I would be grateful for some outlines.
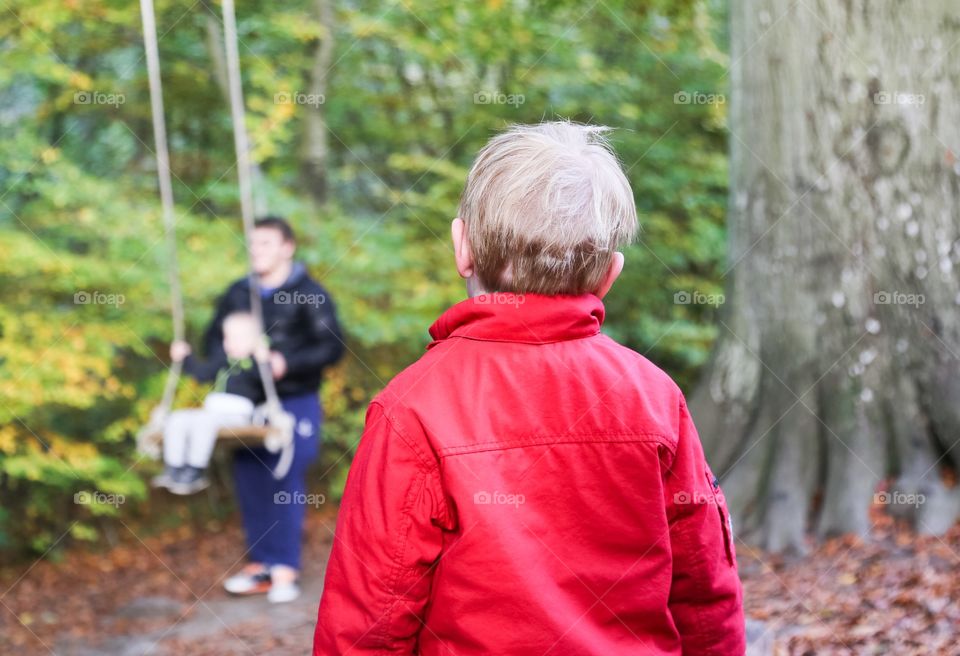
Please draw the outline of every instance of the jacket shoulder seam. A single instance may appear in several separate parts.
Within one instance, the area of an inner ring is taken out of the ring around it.
[[[394,420],[392,409],[387,407],[383,400],[379,399],[374,399],[370,404],[379,406],[392,432],[396,433],[404,443],[415,455],[421,470],[426,471],[433,469],[439,469],[438,463],[430,458],[406,433],[400,425]]]

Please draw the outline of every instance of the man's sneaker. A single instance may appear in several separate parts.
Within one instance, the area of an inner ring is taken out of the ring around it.
[[[271,580],[269,572],[261,566],[248,566],[238,573],[230,577],[224,581],[224,588],[228,593],[236,595],[250,595],[268,593],[271,589]]]
[[[182,468],[165,465],[163,472],[151,479],[151,486],[155,488],[165,488],[169,489],[172,484],[176,481],[180,474],[180,469]]]
[[[168,487],[169,491],[175,494],[182,495],[190,495],[209,487],[210,483],[205,474],[205,469],[193,467],[188,465],[180,469],[179,473]]]
[[[270,587],[267,596],[268,603],[285,603],[293,601],[300,596],[300,588],[296,581],[289,581],[287,582],[274,582]]]

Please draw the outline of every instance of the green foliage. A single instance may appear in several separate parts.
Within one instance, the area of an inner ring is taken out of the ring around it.
[[[676,104],[675,93],[724,93],[723,16],[709,1],[607,1],[590,7],[578,2],[335,2],[335,25],[319,25],[310,2],[270,3],[242,2],[238,8],[248,125],[259,170],[257,195],[273,212],[290,216],[301,234],[300,256],[333,293],[348,337],[349,358],[331,373],[324,389],[327,446],[319,473],[335,495],[341,484],[371,396],[424,349],[429,324],[464,293],[451,263],[448,228],[472,156],[492,133],[510,123],[563,117],[615,126],[613,140],[634,187],[642,225],[641,241],[628,250],[626,273],[608,298],[608,331],[690,385],[713,340],[709,306],[676,304],[675,292],[719,293],[723,249],[726,171],[723,103]],[[96,540],[102,518],[124,513],[147,497],[142,478],[151,468],[134,453],[132,437],[160,396],[170,335],[165,254],[156,193],[153,142],[138,10],[134,2],[12,0],[0,18],[5,65],[0,71],[0,277],[0,549],[44,551],[63,537]],[[157,6],[167,117],[178,206],[178,244],[190,334],[197,338],[221,289],[244,272],[243,239],[237,215],[233,141],[211,41],[220,28],[219,5],[161,0]],[[301,167],[307,115],[322,111],[328,130],[330,201],[318,209],[304,192]],[[284,94],[307,94],[315,46],[332,33],[336,45],[322,104],[283,103]],[[177,402],[195,404],[206,390],[184,383]]]

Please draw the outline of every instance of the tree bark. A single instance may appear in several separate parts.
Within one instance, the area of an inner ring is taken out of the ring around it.
[[[222,23],[217,13],[217,9],[208,0],[203,0],[207,50],[213,64],[211,76],[220,90],[225,102],[229,105],[229,88],[227,67],[225,55],[225,45],[223,40]],[[264,186],[264,175],[259,163],[253,160],[251,156],[251,174],[253,181],[254,210],[257,217],[266,216],[269,210],[262,190]],[[251,138],[250,147],[251,155],[255,145]]]
[[[319,205],[327,201],[329,183],[328,176],[328,160],[329,152],[327,130],[325,115],[325,99],[334,51],[334,16],[331,0],[315,0],[315,7],[319,23],[322,28],[322,35],[315,46],[312,70],[310,76],[308,94],[315,98],[322,98],[324,101],[307,106],[304,121],[304,140],[301,158],[301,177],[304,188]]]
[[[898,0],[739,0],[731,4],[731,199],[729,209],[729,269],[720,335],[706,374],[690,400],[710,459],[721,478],[741,536],[773,551],[803,551],[809,534],[865,533],[871,528],[868,511],[875,498],[926,532],[943,533],[960,515],[960,493],[945,473],[960,465],[960,315],[960,167],[955,150],[960,144],[960,53],[951,50],[960,40],[960,23],[952,0],[905,3]],[[890,486],[887,496],[874,494],[883,486]]]
[[[223,41],[222,27],[219,19],[216,15],[216,8],[211,3],[204,0],[204,20],[206,35],[206,47],[213,63],[211,74],[222,94],[225,99],[229,98],[228,76],[225,55],[225,47]]]

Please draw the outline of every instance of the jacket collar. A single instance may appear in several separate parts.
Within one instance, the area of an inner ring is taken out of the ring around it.
[[[447,338],[460,337],[478,340],[543,344],[592,336],[598,334],[604,319],[604,308],[601,300],[593,294],[574,296],[546,296],[535,294],[494,293],[477,296],[458,303],[442,314],[430,328],[429,332],[435,341],[428,348]]]
[[[299,261],[293,261],[291,271],[287,278],[279,287],[269,288],[261,286],[261,292],[268,296],[278,290],[285,289],[289,289],[297,285],[307,276],[308,272],[304,264]],[[249,275],[241,279],[241,284],[245,287],[249,288]]]

